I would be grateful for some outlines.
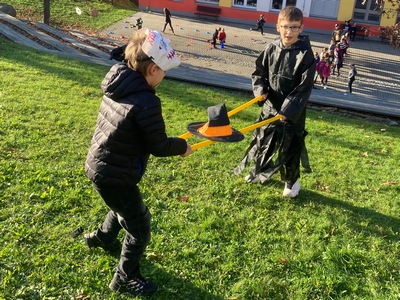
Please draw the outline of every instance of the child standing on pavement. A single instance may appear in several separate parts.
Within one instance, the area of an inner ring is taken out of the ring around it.
[[[215,49],[216,47],[217,41],[220,30],[221,32],[221,27],[217,28],[216,28],[212,36],[212,40],[210,41],[210,40],[207,42],[212,42],[211,43]]]
[[[353,83],[355,80],[357,73],[357,72],[355,64],[351,64],[350,66],[350,70],[348,76],[348,87],[349,93],[352,93],[352,87]]]
[[[339,43],[338,43],[335,48],[334,51],[334,59],[332,65],[332,72],[333,76],[335,74],[335,70],[337,71],[337,75],[339,78],[340,74],[340,69],[343,67],[344,55],[343,51],[340,48]]]
[[[108,251],[119,250],[120,246],[117,236],[121,228],[126,231],[120,255],[120,260],[113,278],[109,286],[111,290],[122,293],[128,293],[133,296],[142,295],[150,295],[157,291],[157,285],[142,277],[139,262],[150,240],[150,223],[151,215],[142,198],[138,185],[144,174],[150,154],[161,157],[180,155],[184,157],[192,153],[191,148],[184,139],[167,137],[160,100],[154,92],[165,76],[165,71],[179,65],[180,61],[173,49],[169,45],[169,40],[163,37],[159,32],[144,28],[134,32],[125,51],[126,63],[115,64],[102,81],[103,97],[92,141],[85,164],[85,170],[95,189],[108,207],[109,211],[103,223],[97,230],[84,235],[85,242],[89,248],[100,247]]]
[[[218,36],[218,40],[222,46],[223,43],[224,45],[226,41],[226,33],[224,28],[222,28],[219,32]]]
[[[301,10],[293,6],[288,6],[279,13],[276,27],[281,36],[271,42],[256,60],[256,69],[252,75],[253,92],[255,96],[262,95],[263,99],[259,104],[263,106],[257,122],[270,118],[278,114],[282,115],[281,120],[257,129],[253,132],[249,147],[242,161],[234,170],[235,174],[239,174],[252,160],[254,164],[249,174],[245,178],[247,182],[258,183],[266,183],[278,169],[285,184],[283,196],[292,198],[297,196],[301,188],[299,183],[301,154],[305,152],[304,140],[306,133],[305,129],[306,107],[313,85],[313,77],[316,69],[314,56],[308,36],[299,35],[303,29],[303,15]]]
[[[322,74],[322,82],[324,89],[327,89],[327,85],[328,79],[331,73],[331,63],[327,61],[326,61],[324,66],[323,67],[321,74]]]
[[[318,51],[314,52],[314,57],[316,65],[317,66],[321,59],[318,52],[316,52]],[[318,71],[318,68],[316,68],[316,71],[314,77],[314,84],[316,83],[317,79],[320,75]]]
[[[322,77],[322,72],[325,65],[326,59],[327,58],[321,58],[319,62],[316,65],[316,72],[318,76],[319,77],[315,78],[314,83],[318,82],[317,81],[318,78],[321,82],[322,84],[323,75]]]

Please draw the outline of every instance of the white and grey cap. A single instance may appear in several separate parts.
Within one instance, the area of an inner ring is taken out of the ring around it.
[[[170,41],[169,39],[162,36],[158,31],[147,29],[146,32],[146,38],[142,46],[142,49],[147,56],[164,71],[171,69],[180,65],[180,60],[173,48],[169,45]]]

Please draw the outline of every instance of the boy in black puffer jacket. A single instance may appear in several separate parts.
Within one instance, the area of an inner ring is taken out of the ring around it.
[[[117,237],[119,232],[123,227],[125,234],[120,259],[116,272],[109,286],[111,290],[122,293],[128,293],[133,296],[142,295],[150,295],[157,291],[157,286],[141,276],[139,262],[150,240],[150,225],[151,215],[143,200],[137,185],[144,174],[150,154],[162,157],[180,155],[184,157],[192,153],[191,147],[183,138],[167,138],[160,100],[154,91],[164,78],[166,70],[178,66],[180,61],[173,49],[169,45],[169,40],[163,37],[159,32],[144,28],[134,33],[125,50],[125,63],[115,64],[102,81],[103,97],[91,145],[86,159],[85,170],[95,189],[110,209],[101,227],[83,237],[90,248],[99,247],[111,251],[121,248]]]

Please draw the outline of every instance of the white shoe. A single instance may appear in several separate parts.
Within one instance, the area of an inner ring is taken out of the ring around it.
[[[297,179],[295,183],[293,185],[291,189],[290,190],[287,186],[287,183],[285,183],[285,187],[283,192],[283,196],[285,197],[292,198],[296,197],[299,193],[300,189],[301,191],[299,180]]]
[[[326,85],[325,87],[324,85],[324,89],[327,89]]]
[[[249,175],[248,175],[243,179],[247,182],[251,182],[252,177]]]

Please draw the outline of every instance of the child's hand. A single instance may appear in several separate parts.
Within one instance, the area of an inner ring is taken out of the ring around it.
[[[193,151],[190,144],[187,144],[187,149],[185,153],[180,155],[182,156],[180,157],[185,157],[193,153]]]
[[[261,95],[262,97],[261,101],[260,99],[259,102],[266,101],[268,94],[263,94]]]

